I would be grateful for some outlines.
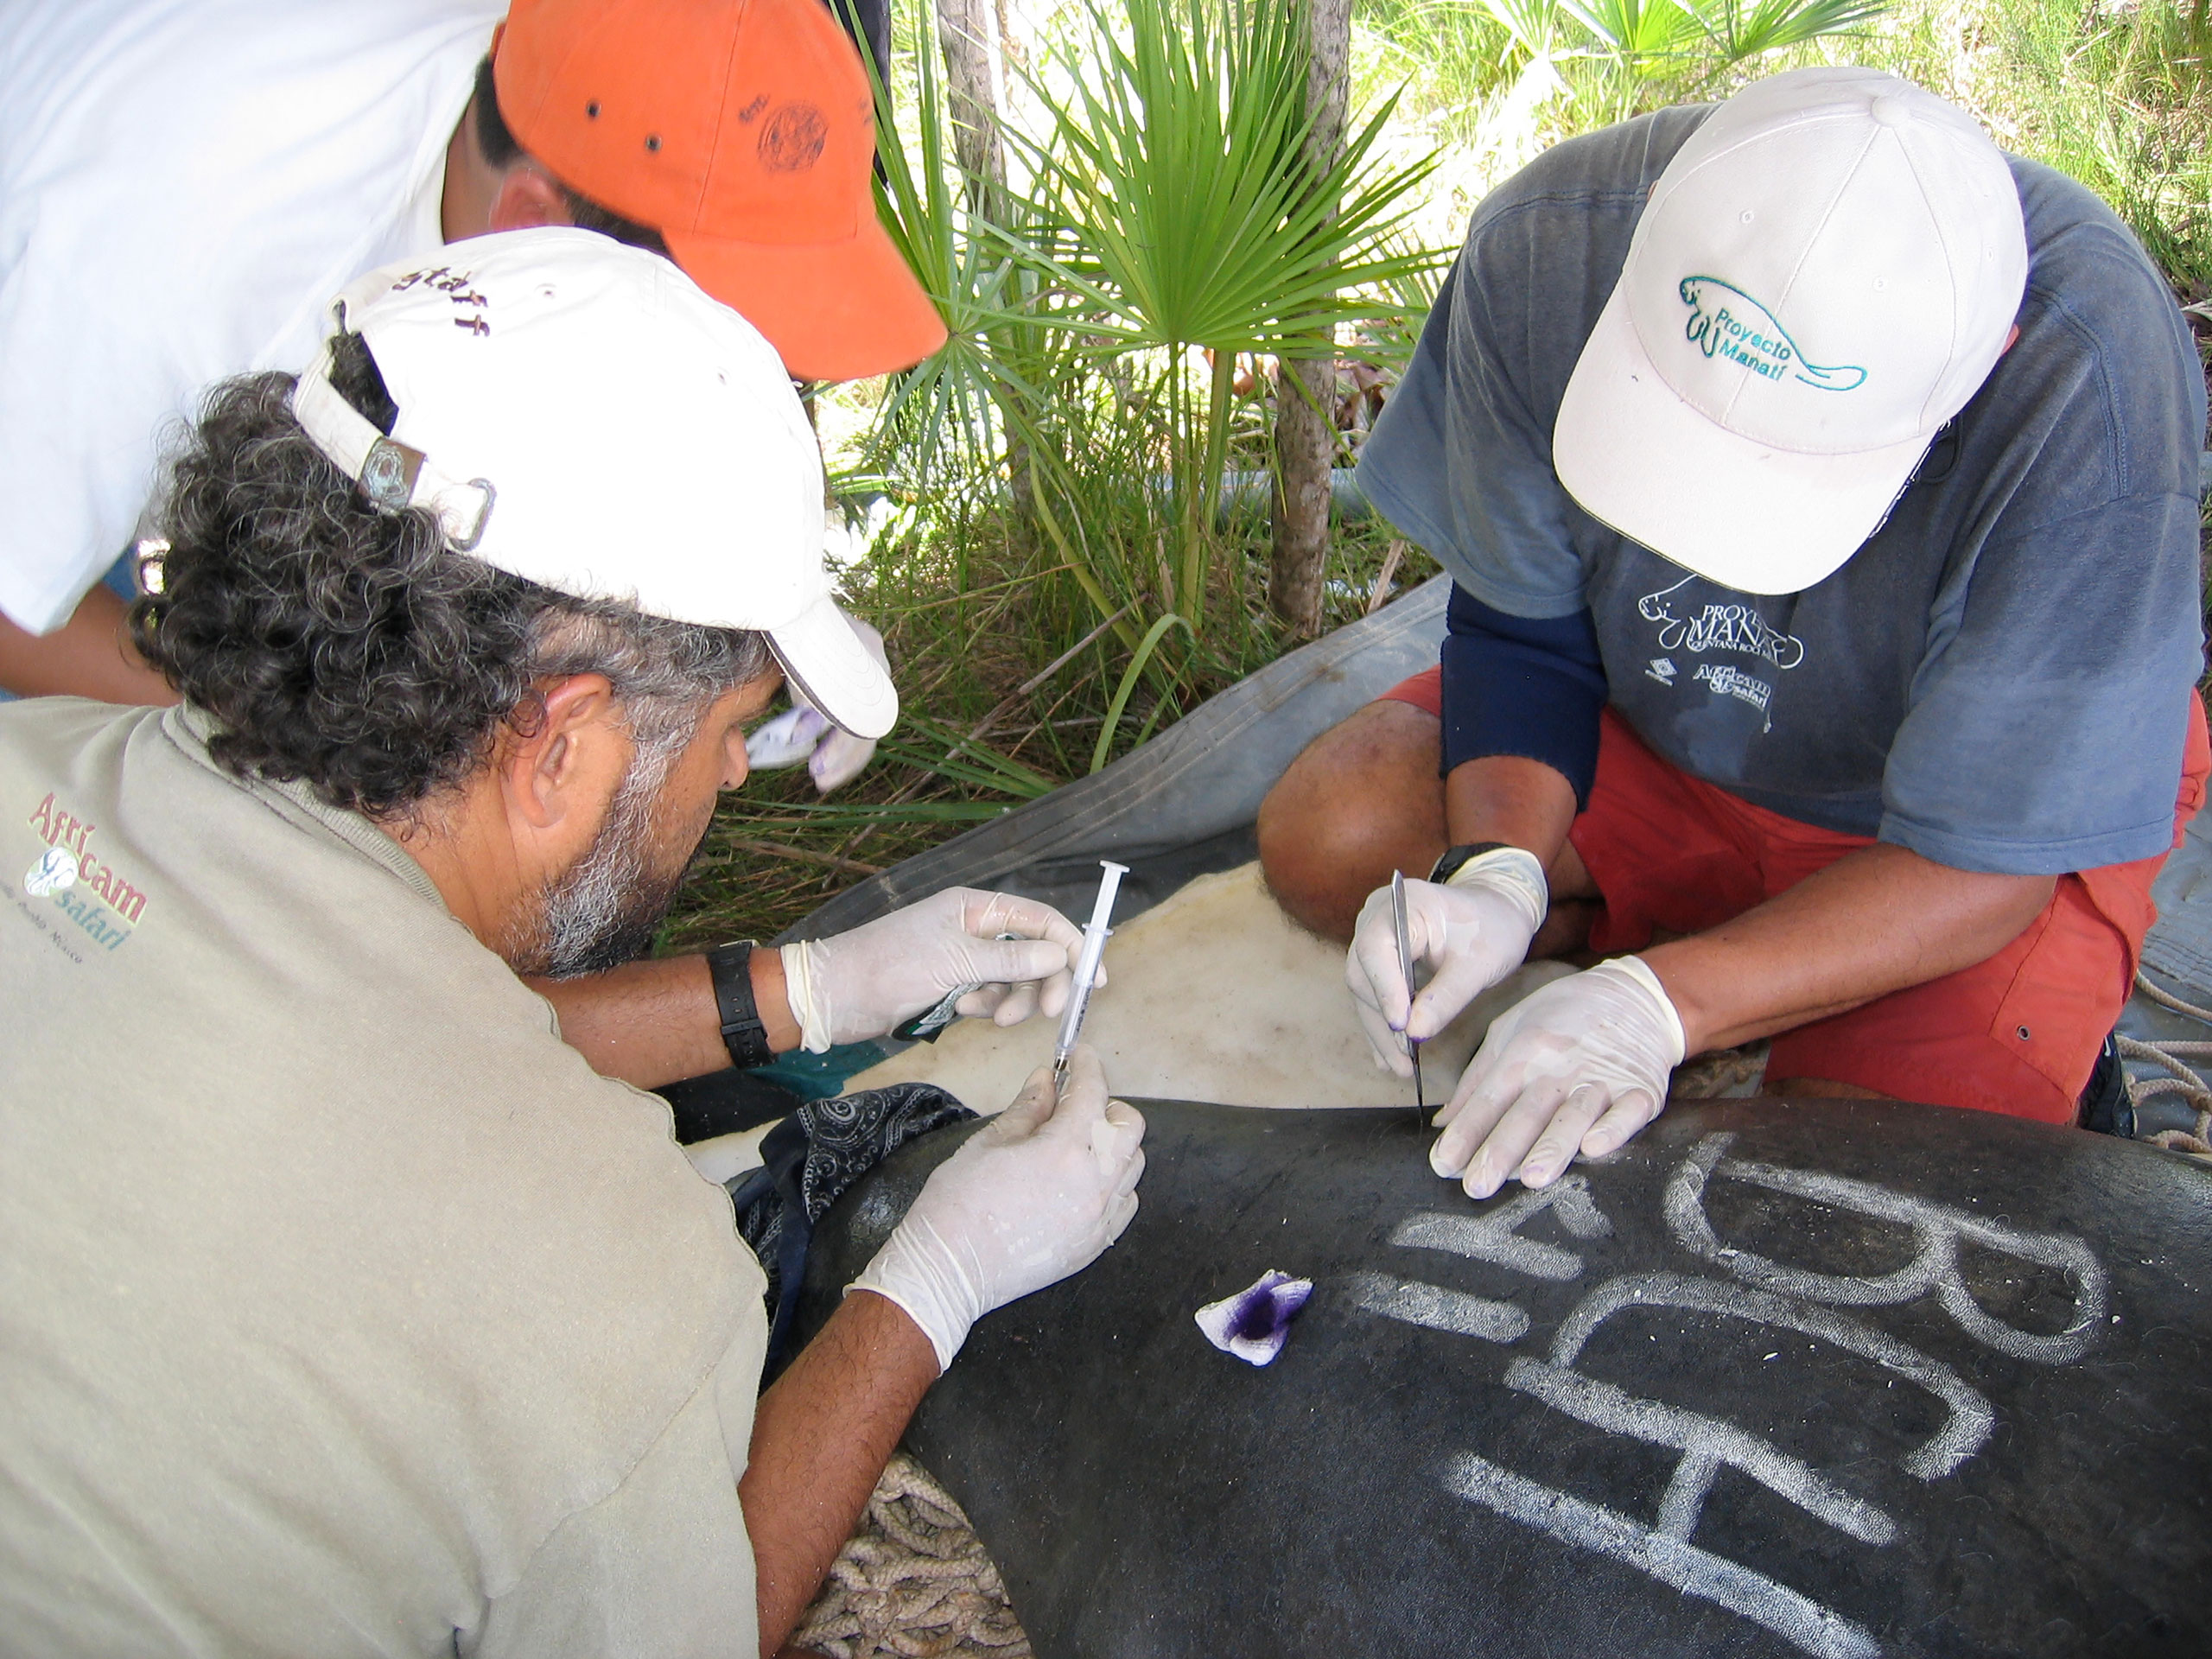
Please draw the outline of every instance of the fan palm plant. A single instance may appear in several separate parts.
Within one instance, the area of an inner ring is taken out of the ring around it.
[[[1888,0],[1688,0],[1690,13],[1707,38],[1717,69],[1725,70],[1761,56],[1823,37],[1855,32],[1885,11]]]
[[[1543,56],[1564,67],[1580,61],[1592,70],[1578,79],[1589,105],[1601,119],[1617,119],[1678,97],[1696,95],[1748,62],[1815,40],[1858,33],[1887,10],[1890,0],[1483,0],[1487,10],[1508,32],[1522,57]]]
[[[1135,354],[1157,395],[1175,542],[1167,604],[1199,633],[1239,354],[1327,351],[1340,321],[1402,319],[1393,284],[1435,265],[1438,257],[1396,238],[1429,162],[1390,169],[1372,160],[1390,105],[1387,103],[1348,136],[1336,165],[1317,180],[1303,158],[1307,46],[1302,6],[1215,0],[1125,0],[1126,10],[1109,10],[1105,0],[1078,0],[1078,32],[1030,82],[1050,112],[1050,130],[1037,138],[1009,134],[1034,181],[1027,247],[1050,283],[1039,318],[1075,344],[1077,366],[1095,373],[1106,359]]]

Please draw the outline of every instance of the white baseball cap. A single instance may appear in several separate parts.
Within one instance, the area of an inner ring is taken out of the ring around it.
[[[741,315],[709,296],[670,261],[587,231],[559,226],[489,235],[368,274],[346,286],[334,305],[340,325],[364,336],[398,413],[387,438],[330,386],[327,353],[300,379],[291,406],[309,436],[380,507],[424,506],[441,515],[454,548],[522,578],[575,596],[632,600],[644,612],[692,624],[764,632],[789,677],[830,721],[861,737],[881,736],[896,721],[893,683],[836,607],[824,563],[823,478],[816,441],[777,353]]]
[[[1969,400],[2002,354],[2024,294],[2028,263],[2023,211],[2005,158],[1971,116],[1909,82],[1876,71],[1844,67],[1797,70],[1752,83],[1716,110],[1681,148],[1651,188],[1619,278],[1571,376],[1554,430],[1554,463],[1561,483],[1592,517],[1674,562],[1727,587],[1760,594],[1802,591],[1834,572],[1878,529],[1937,431]]]

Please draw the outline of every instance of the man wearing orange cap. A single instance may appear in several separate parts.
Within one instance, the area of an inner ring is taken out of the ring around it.
[[[0,695],[67,692],[123,702],[168,702],[171,693],[121,641],[122,594],[101,584],[152,493],[162,429],[189,415],[204,385],[243,370],[303,368],[320,340],[326,295],[361,270],[491,231],[575,222],[665,251],[710,294],[746,315],[798,378],[853,378],[911,365],[943,342],[942,321],[874,218],[869,180],[874,133],[869,77],[853,46],[819,1],[518,0],[502,28],[499,0],[0,0]]]

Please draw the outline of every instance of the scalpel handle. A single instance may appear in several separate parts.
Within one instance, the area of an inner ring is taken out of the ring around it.
[[[1410,1003],[1415,990],[1414,981],[1414,962],[1410,942],[1406,885],[1402,871],[1394,870],[1391,881],[1391,896],[1397,952],[1408,997],[1408,1023],[1410,1019]],[[1424,1087],[1420,1064],[1420,1044],[1406,1031],[1400,1034],[1413,1067],[1417,1124],[1425,1128],[1427,1122]]]

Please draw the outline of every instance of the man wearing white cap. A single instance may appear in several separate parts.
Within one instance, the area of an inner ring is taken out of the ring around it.
[[[881,730],[896,711],[889,680],[836,616],[820,565],[821,480],[805,419],[771,347],[667,261],[573,229],[488,237],[443,264],[388,267],[346,289],[340,331],[306,375],[251,375],[219,387],[178,461],[162,526],[171,544],[133,617],[136,640],[183,697],[167,711],[49,697],[0,707],[0,1623],[11,1652],[73,1654],[747,1654],[778,1650],[851,1526],[916,1402],[984,1313],[1084,1267],[1134,1214],[1142,1126],[1082,1050],[1056,1097],[1048,1071],[940,1167],[821,1332],[763,1395],[763,1270],[732,1228],[731,1202],[673,1144],[666,1105],[591,1071],[522,978],[623,960],[650,936],[722,788],[745,778],[743,728],[786,673],[852,730]],[[769,1046],[880,1032],[967,983],[974,1007],[1058,1002],[1077,933],[1044,906],[957,893],[805,950],[752,953],[745,1001]]]
[[[1440,664],[1313,744],[1266,803],[1260,837],[1270,882],[1294,916],[1353,942],[1346,971],[1382,1064],[1408,1071],[1401,1034],[1425,1039],[1530,953],[1609,957],[1532,995],[1496,1024],[1443,1111],[1431,1164],[1479,1197],[1620,1145],[1658,1112],[1684,1056],[1772,1035],[1769,1092],[1882,1094],[2070,1122],[2132,982],[2154,874],[2204,791],[2196,493],[2205,391],[2191,339],[2156,270],[2114,216],[2078,184],[1998,149],[1965,112],[1893,76],[1843,67],[1773,76],[1719,105],[1665,111],[1557,147],[1486,200],[1361,468],[1367,493],[1456,579]],[[1410,871],[1411,938],[1427,983],[1409,1003],[1382,883]]]

